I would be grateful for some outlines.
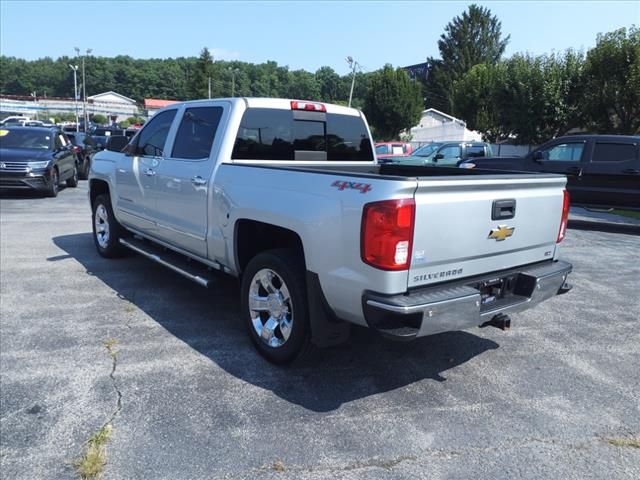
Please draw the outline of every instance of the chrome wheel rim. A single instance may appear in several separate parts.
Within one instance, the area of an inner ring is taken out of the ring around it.
[[[287,286],[281,277],[271,269],[266,268],[258,271],[252,279],[249,291],[249,309],[253,328],[262,342],[270,347],[277,348],[285,344],[291,335],[294,317],[293,307],[290,293]]]
[[[108,214],[106,209],[104,205],[101,204],[97,206],[94,219],[95,231],[96,239],[98,243],[101,248],[107,248],[109,239],[109,231]]]
[[[57,171],[54,169],[52,174],[52,178],[51,180],[52,184],[52,188],[53,192],[57,192],[59,187],[59,180]]]

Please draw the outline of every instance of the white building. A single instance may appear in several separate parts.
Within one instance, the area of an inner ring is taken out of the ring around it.
[[[77,107],[79,116],[82,117],[83,104],[81,99],[76,103],[73,98],[40,97],[36,98],[29,96],[6,96],[0,96],[0,113],[2,117],[14,114],[21,114],[32,118],[47,119],[58,113],[75,113]],[[138,104],[134,100],[115,92],[107,92],[87,97],[87,111],[89,115],[96,114],[101,114],[110,119],[115,116],[117,122],[139,114]]]
[[[432,108],[423,111],[418,125],[410,129],[411,139],[412,142],[458,141],[482,141],[481,133],[466,128],[466,122]]]

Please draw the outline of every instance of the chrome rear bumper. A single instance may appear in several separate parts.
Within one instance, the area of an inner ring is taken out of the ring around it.
[[[457,283],[424,288],[401,295],[387,296],[368,292],[364,295],[363,304],[366,319],[369,326],[389,336],[404,339],[409,339],[448,331],[461,330],[477,326],[499,314],[515,313],[531,307],[558,294],[566,293],[570,288],[566,282],[568,275],[572,269],[572,264],[562,261],[556,261],[500,272],[494,272],[486,276],[463,280]]]

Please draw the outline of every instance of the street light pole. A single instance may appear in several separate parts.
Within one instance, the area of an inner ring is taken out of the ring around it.
[[[356,68],[359,66],[358,62],[354,60],[351,56],[348,56],[346,60],[352,70],[352,80],[349,98],[348,105],[350,108],[351,106],[352,98],[354,89]]]
[[[75,110],[76,128],[76,132],[79,132],[79,128],[78,107],[78,94],[77,79],[77,75],[78,65],[73,65],[69,64],[69,67],[73,70],[74,78],[74,100]]]
[[[85,67],[85,57],[91,53],[93,49],[86,49],[86,53],[82,57],[82,78],[83,104],[83,108],[84,130],[86,133],[88,125],[87,102],[86,88]],[[78,47],[74,47],[75,50],[78,56],[80,54],[80,50]]]

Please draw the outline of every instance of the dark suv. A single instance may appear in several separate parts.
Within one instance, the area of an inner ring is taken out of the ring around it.
[[[0,129],[0,189],[11,189],[38,190],[53,198],[57,195],[60,182],[65,181],[68,187],[76,187],[78,183],[78,172],[76,162],[76,155],[69,140],[62,131],[56,128],[32,127],[10,127]]]
[[[77,132],[66,132],[67,136],[74,146],[74,150],[77,156],[79,178],[83,180],[87,179],[89,174],[91,159],[94,154],[99,150],[95,140],[89,135],[83,132]]]
[[[390,162],[405,165],[426,165],[449,166],[455,166],[461,161],[468,159],[493,155],[490,145],[482,142],[447,141],[449,142],[435,142],[424,145],[413,151],[410,156],[400,157],[393,157],[386,159]]]
[[[503,157],[470,159],[460,163],[460,167],[473,168],[527,171],[566,174],[568,179],[567,183],[572,205],[578,205],[587,207],[640,209],[640,136],[592,135],[574,135],[556,138],[544,144],[523,157]]]

